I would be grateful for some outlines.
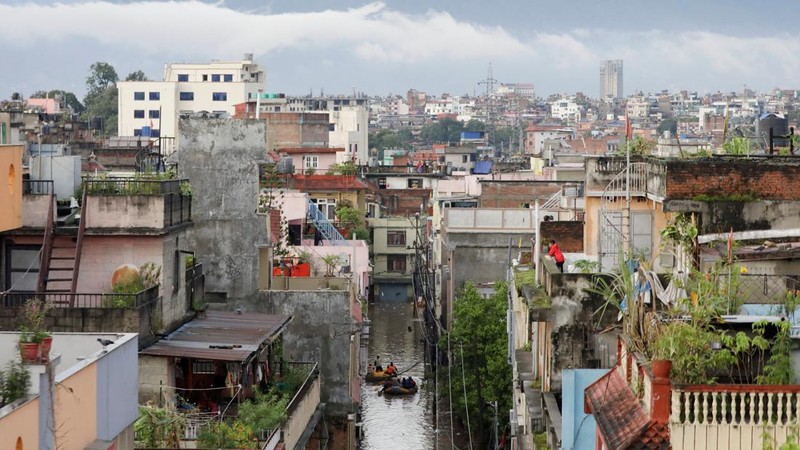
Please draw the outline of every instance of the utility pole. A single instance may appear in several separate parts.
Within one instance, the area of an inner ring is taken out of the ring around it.
[[[498,81],[493,78],[492,64],[490,63],[488,67],[487,78],[477,84],[485,86],[484,110],[484,114],[486,118],[486,124],[487,142],[490,135],[494,132],[496,116],[496,112],[494,103],[495,89],[495,85]]]

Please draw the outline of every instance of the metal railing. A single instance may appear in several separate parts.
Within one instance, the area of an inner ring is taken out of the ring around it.
[[[137,178],[109,178],[105,179],[83,178],[84,188],[89,195],[110,195],[114,196],[135,195],[147,195],[180,194],[180,188],[181,184],[189,181],[185,179],[160,180]]]
[[[307,374],[303,382],[299,387],[286,408],[287,416],[291,416],[294,411],[301,403],[305,395],[311,388],[314,381],[318,376],[319,372],[317,363],[313,362],[286,362],[284,365],[296,370],[302,370]]]
[[[157,285],[135,293],[46,293],[37,294],[29,291],[14,291],[0,294],[1,304],[6,308],[23,307],[27,301],[34,298],[46,301],[50,305],[55,308],[112,308],[131,309],[143,306],[157,300],[159,293],[159,286]]]
[[[347,242],[338,230],[327,218],[321,211],[316,204],[309,199],[307,202],[307,217],[315,226],[326,240],[333,245],[338,246],[346,246]]]
[[[23,194],[26,195],[51,195],[53,192],[53,180],[22,180]]]
[[[192,197],[172,192],[164,195],[164,226],[167,227],[191,221],[192,203]]]
[[[784,305],[787,293],[797,293],[800,289],[800,276],[795,275],[791,276],[783,275],[753,274],[735,274],[733,280],[738,279],[738,284],[736,292],[737,297],[741,299],[744,304],[767,304]],[[728,278],[727,274],[720,274],[720,285],[724,287],[728,282]]]

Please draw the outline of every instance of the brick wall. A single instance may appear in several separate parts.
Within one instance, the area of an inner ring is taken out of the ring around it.
[[[542,238],[542,244],[548,245],[551,239],[555,240],[563,252],[572,253],[583,253],[583,222],[579,221],[549,221],[547,222],[542,222],[540,226],[540,231]]]
[[[525,204],[531,205],[537,200],[544,202],[561,189],[561,182],[522,181],[517,182],[482,180],[481,184],[480,207],[487,208],[518,208]]]
[[[722,199],[737,196],[750,196],[760,200],[796,200],[800,192],[800,162],[785,158],[751,160],[689,160],[669,161],[667,168],[667,178],[666,195],[667,199],[692,199],[699,195],[706,195]]]

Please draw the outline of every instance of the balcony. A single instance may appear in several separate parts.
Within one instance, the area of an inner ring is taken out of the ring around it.
[[[191,196],[181,194],[181,188],[188,180],[149,180],[126,178],[116,179],[84,179],[84,187],[87,191],[85,210],[87,233],[94,234],[102,230],[109,232],[130,232],[135,230],[147,235],[155,229],[159,234],[165,229],[191,223]]]
[[[787,436],[796,432],[800,401],[800,385],[689,385],[680,387],[673,386],[671,397],[671,409],[669,425],[671,442],[673,450],[747,448],[755,450],[766,448],[764,444],[770,441],[778,444],[768,448],[776,448],[787,440]],[[748,445],[739,447],[743,442]]]
[[[317,363],[305,362],[286,362],[283,369],[289,368],[298,372],[302,371],[306,375],[299,386],[288,386],[279,382],[275,385],[279,392],[283,392],[285,397],[290,399],[285,411],[285,420],[276,428],[269,430],[258,430],[259,448],[266,450],[274,450],[282,443],[284,448],[302,448],[322,415],[322,408],[324,404],[320,405],[320,396],[321,388]],[[219,420],[217,413],[192,411],[186,415],[187,425],[183,440],[190,445],[196,441],[199,431],[212,421]],[[238,414],[227,412],[224,418],[236,420]],[[295,390],[293,392],[285,392],[286,388]]]
[[[36,294],[32,292],[8,292],[0,294],[0,329],[17,329],[19,325],[18,319],[19,309],[27,300],[35,297],[48,302],[51,306],[45,319],[45,328],[54,332],[138,332],[140,349],[154,341],[153,330],[157,330],[161,317],[161,306],[160,287],[157,285],[131,294],[107,293],[54,293]]]

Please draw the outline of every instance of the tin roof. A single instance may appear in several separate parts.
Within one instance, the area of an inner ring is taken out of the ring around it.
[[[283,316],[249,313],[207,311],[201,316],[190,321],[168,336],[140,352],[142,355],[185,357],[223,361],[246,361],[265,342],[272,340],[279,335],[291,320],[291,316]]]

